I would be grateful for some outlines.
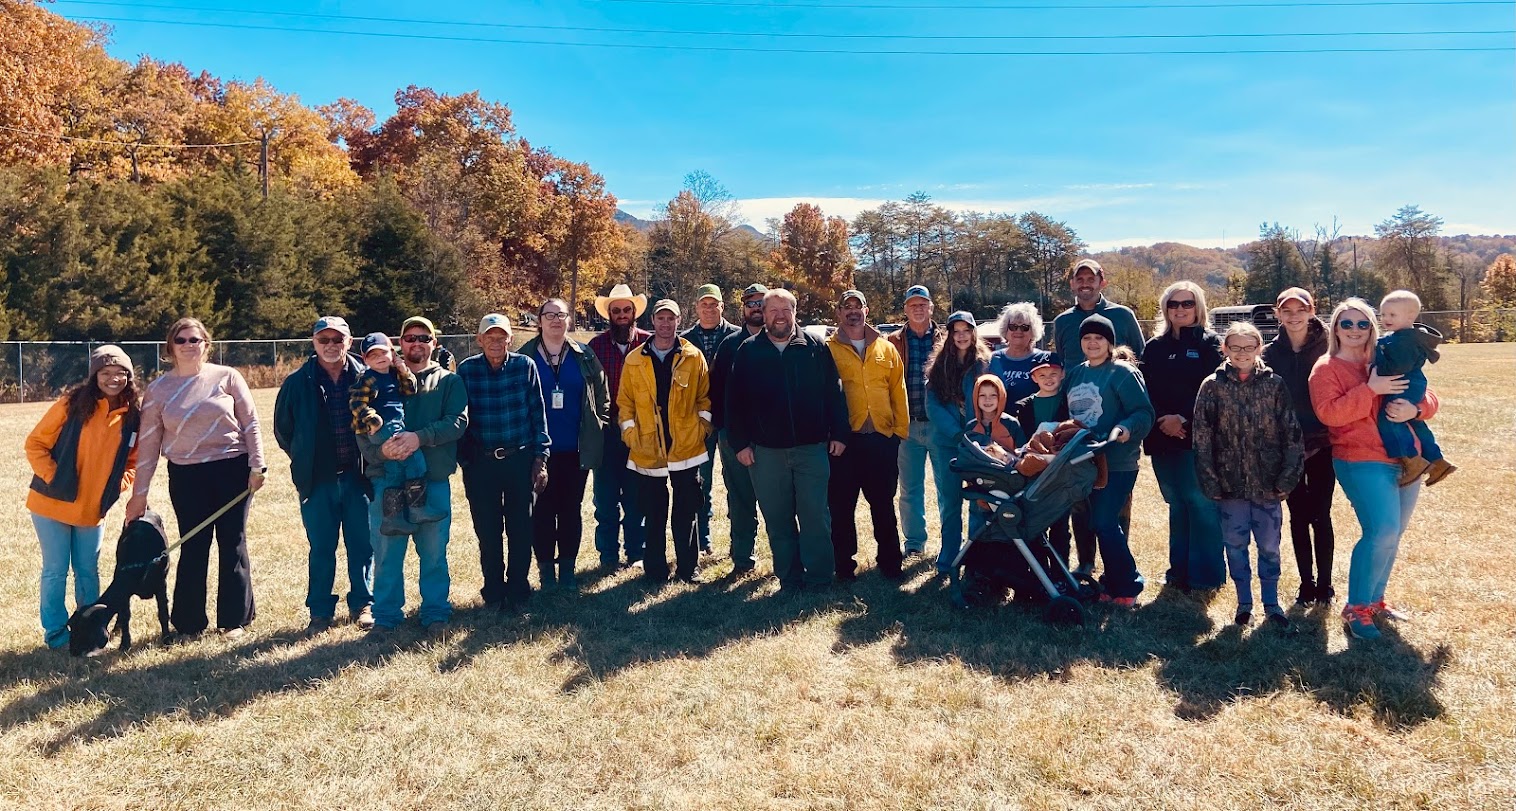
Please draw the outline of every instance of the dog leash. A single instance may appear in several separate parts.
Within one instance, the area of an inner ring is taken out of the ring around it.
[[[169,554],[216,521],[232,508],[251,494],[251,487],[244,490],[188,532],[182,533],[180,538],[174,543],[166,547],[164,551],[151,560],[138,564],[121,567],[126,570],[151,566],[168,558]]]

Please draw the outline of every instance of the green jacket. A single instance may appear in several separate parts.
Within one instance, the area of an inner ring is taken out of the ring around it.
[[[578,433],[578,451],[581,470],[592,470],[598,468],[603,461],[604,428],[609,421],[610,399],[607,378],[603,366],[595,354],[585,344],[567,339],[566,344],[579,366],[579,370],[586,383],[582,415]],[[519,353],[535,360],[541,342],[540,337],[535,337],[521,347]]]
[[[457,443],[468,426],[467,395],[462,379],[433,361],[429,366],[416,374],[416,393],[405,400],[405,422],[408,430],[417,434],[427,466],[427,478],[432,481],[447,481],[457,467]],[[366,462],[365,472],[371,479],[383,476],[385,459],[380,451],[381,443],[376,443],[370,435],[359,435],[356,440]]]

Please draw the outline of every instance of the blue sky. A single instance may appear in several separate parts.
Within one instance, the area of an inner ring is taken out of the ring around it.
[[[1516,233],[1516,68],[1514,3],[1239,7],[1154,8],[1197,0],[745,0],[554,0],[433,4],[345,0],[156,0],[150,3],[57,2],[52,9],[73,19],[113,19],[112,54],[130,60],[143,53],[229,78],[266,78],[311,106],[350,96],[386,116],[397,89],[413,83],[451,93],[475,90],[511,106],[521,136],[601,171],[626,210],[645,217],[677,191],[686,172],[702,168],[727,185],[756,227],[805,199],[843,217],[920,189],[948,208],[1011,212],[1035,209],[1066,222],[1095,248],[1173,240],[1204,246],[1247,242],[1265,220],[1309,230],[1338,218],[1345,234],[1363,234],[1408,202],[1445,219],[1445,233]],[[1504,48],[1490,52],[1134,54],[1130,51],[1405,48]],[[1482,35],[1261,37],[1257,34],[1501,31]],[[550,26],[668,31],[745,32],[745,36],[605,32],[502,26]],[[415,36],[674,47],[634,48],[420,39]],[[952,54],[798,53],[771,50],[946,51]],[[218,23],[305,31],[172,25],[147,20]],[[409,19],[404,23],[335,19],[331,15]],[[968,39],[962,37],[1106,37],[1102,39]],[[400,37],[348,36],[331,31],[367,31]],[[967,50],[1018,54],[960,55]]]

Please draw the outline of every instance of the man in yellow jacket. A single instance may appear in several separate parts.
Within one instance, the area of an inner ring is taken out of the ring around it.
[[[699,468],[709,457],[705,440],[711,429],[708,365],[701,351],[689,341],[677,336],[681,314],[678,304],[665,298],[654,305],[652,338],[627,354],[617,398],[621,435],[629,451],[627,467],[636,475],[638,499],[646,520],[646,544],[643,563],[645,578],[659,584],[670,577],[666,553],[670,528],[672,532],[677,578],[688,583],[698,583],[697,513],[703,504]],[[672,492],[672,521],[670,517],[670,488]]]
[[[867,322],[868,310],[864,295],[855,289],[844,292],[837,308],[838,329],[826,342],[837,367],[847,405],[851,434],[843,454],[832,458],[827,500],[832,518],[832,537],[837,577],[845,582],[856,578],[857,529],[854,515],[860,491],[869,505],[878,547],[877,564],[882,575],[893,580],[901,575],[902,554],[894,501],[899,474],[898,457],[900,442],[908,436],[910,425],[904,364],[896,348]]]

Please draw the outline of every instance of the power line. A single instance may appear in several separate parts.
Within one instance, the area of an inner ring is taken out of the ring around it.
[[[1475,6],[1512,5],[1511,0],[1393,0],[1347,0],[1343,2],[1319,2],[1239,3],[1221,2],[1199,3],[1087,4],[1056,5],[1038,4],[895,4],[864,3],[854,4],[822,3],[794,3],[780,4],[742,0],[599,0],[605,2],[681,6],[732,7],[756,7],[777,10],[1025,10],[1052,11],[1075,10],[1116,10],[1282,8],[1339,8],[1425,6]]]
[[[997,56],[1106,56],[1294,54],[1476,52],[1507,52],[1516,50],[1516,46],[1471,47],[1451,46],[1338,48],[1284,48],[1185,50],[1108,50],[1056,51],[932,50],[759,47],[680,44],[585,42],[511,39],[428,34],[320,29],[234,23],[101,17],[90,17],[93,21],[184,26],[397,39],[533,46],[681,51],[834,55]]]
[[[0,130],[42,138],[49,138],[71,142],[124,147],[179,149],[200,149],[224,147],[254,145],[261,143],[257,140],[208,144],[180,144],[142,143],[85,138],[53,133],[45,133],[30,131],[4,125],[0,125]]]
[[[60,0],[61,5],[118,6],[191,12],[248,14],[258,16],[278,16],[326,20],[436,26],[466,26],[482,28],[646,35],[765,38],[955,41],[1063,41],[1216,39],[1239,38],[1451,36],[1507,35],[1516,34],[1516,29],[1489,30],[1300,32],[1263,33],[1257,32],[1178,34],[1053,35],[951,35],[784,32],[750,32],[723,30],[681,30],[572,26],[457,21],[425,19],[181,6],[162,4],[136,4],[95,0]]]

